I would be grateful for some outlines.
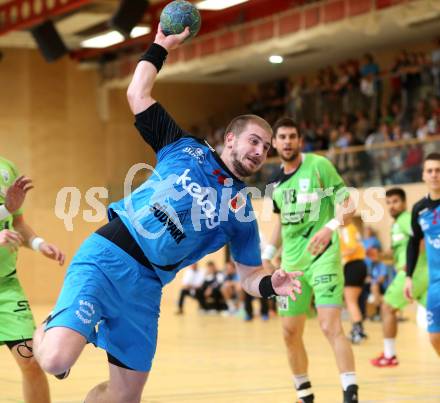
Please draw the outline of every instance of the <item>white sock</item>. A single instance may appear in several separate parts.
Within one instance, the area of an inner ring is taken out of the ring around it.
[[[293,380],[295,387],[295,389],[297,389],[303,384],[310,381],[307,374],[302,374],[300,375],[295,375],[293,376]]]
[[[355,385],[357,384],[356,377],[356,373],[354,372],[345,372],[347,373],[342,373],[340,374],[340,378],[343,390],[345,391],[350,385]]]
[[[395,356],[396,354],[395,342],[395,338],[385,338],[384,341],[384,354],[385,358],[391,358]]]

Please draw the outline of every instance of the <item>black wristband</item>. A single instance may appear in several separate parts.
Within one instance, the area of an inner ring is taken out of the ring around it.
[[[147,61],[153,64],[156,68],[158,72],[159,72],[163,65],[167,57],[168,53],[168,52],[165,48],[158,44],[154,43],[152,43],[149,48],[142,56],[139,61]]]
[[[267,275],[261,279],[259,286],[259,291],[262,297],[265,298],[271,298],[277,296],[277,294],[273,288],[271,279],[272,277],[271,275]]]

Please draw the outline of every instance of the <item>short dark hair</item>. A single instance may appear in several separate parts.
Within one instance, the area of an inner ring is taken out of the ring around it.
[[[237,136],[241,134],[249,123],[254,123],[259,126],[270,134],[272,135],[272,129],[268,122],[264,119],[259,116],[251,114],[243,115],[238,116],[231,121],[227,127],[225,131],[225,135],[230,132]]]
[[[431,152],[433,153],[430,153],[425,157],[424,162],[428,161],[429,160],[440,161],[440,153],[436,152]]]
[[[401,188],[396,187],[394,188],[388,189],[386,192],[386,197],[398,196],[401,200],[405,202],[406,200],[406,195],[405,191]]]
[[[277,132],[280,127],[288,127],[295,128],[297,131],[299,137],[301,137],[301,134],[299,126],[294,119],[293,119],[289,117],[282,117],[276,121],[273,127],[273,135],[275,136]]]

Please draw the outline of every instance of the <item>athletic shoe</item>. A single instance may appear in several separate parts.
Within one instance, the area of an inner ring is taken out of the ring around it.
[[[253,317],[246,313],[244,317],[244,321],[249,322],[253,320]]]
[[[370,361],[373,366],[384,368],[385,367],[393,367],[398,365],[399,364],[398,360],[396,356],[394,356],[390,358],[385,357],[383,353],[382,353],[379,357],[375,358]]]
[[[70,373],[70,369],[68,369],[68,370],[60,374],[54,375],[57,379],[62,380],[68,377]]]
[[[310,382],[306,382],[302,384],[301,384],[297,390],[297,394],[299,395],[306,394],[305,396],[298,397],[298,399],[295,403],[314,403],[314,395],[311,391],[311,384]]]
[[[348,338],[351,342],[353,344],[360,344],[363,340],[367,339],[367,335],[365,333],[356,331],[351,331],[350,336],[348,336]]]
[[[261,319],[264,321],[268,321],[269,319],[269,315],[267,314],[263,315],[261,315]]]
[[[358,386],[356,385],[352,385],[348,386],[347,390],[343,391],[343,403],[358,403]]]

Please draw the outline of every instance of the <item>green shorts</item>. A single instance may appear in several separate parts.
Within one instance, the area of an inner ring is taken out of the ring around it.
[[[406,276],[406,272],[402,270],[397,273],[397,274],[385,292],[384,301],[394,309],[403,309],[409,304],[404,295],[404,288]],[[413,296],[416,301],[426,307],[427,292],[429,280],[427,267],[423,265],[418,265],[413,276]]]
[[[7,277],[0,278],[0,346],[8,341],[12,341],[32,339],[33,333],[35,329],[35,324],[32,313],[30,309],[28,301],[20,284],[17,277],[15,275]]]
[[[303,275],[299,279],[302,286],[302,294],[298,295],[295,302],[289,297],[277,297],[279,315],[285,317],[298,316],[304,314],[309,314],[311,311],[312,298],[314,297],[314,303],[316,307],[341,307],[343,300],[344,278],[339,249],[336,251],[329,251],[325,253],[304,270]]]

